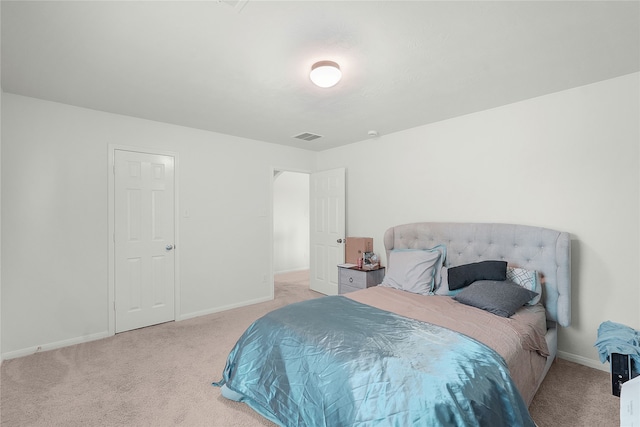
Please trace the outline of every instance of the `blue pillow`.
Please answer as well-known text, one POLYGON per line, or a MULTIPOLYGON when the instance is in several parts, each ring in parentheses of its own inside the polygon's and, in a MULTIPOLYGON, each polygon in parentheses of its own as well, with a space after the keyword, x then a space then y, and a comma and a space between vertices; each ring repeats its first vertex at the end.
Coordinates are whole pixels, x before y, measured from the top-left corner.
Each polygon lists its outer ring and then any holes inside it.
POLYGON ((448 282, 448 268, 444 265, 441 269, 441 279, 440 284, 435 291, 435 294, 441 296, 453 296, 460 292, 463 288, 455 290, 450 290, 448 282))

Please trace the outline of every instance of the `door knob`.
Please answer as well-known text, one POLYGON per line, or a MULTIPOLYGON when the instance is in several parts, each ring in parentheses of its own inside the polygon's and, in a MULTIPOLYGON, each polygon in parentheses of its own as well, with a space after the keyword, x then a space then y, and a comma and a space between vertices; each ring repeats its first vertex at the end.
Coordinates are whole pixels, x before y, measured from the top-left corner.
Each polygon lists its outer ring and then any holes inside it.
POLYGON ((166 245, 165 249, 168 251, 172 250, 174 247, 173 245, 169 244, 170 245, 166 245))
POLYGON ((337 243, 342 243, 343 241, 343 239, 337 239, 337 243))

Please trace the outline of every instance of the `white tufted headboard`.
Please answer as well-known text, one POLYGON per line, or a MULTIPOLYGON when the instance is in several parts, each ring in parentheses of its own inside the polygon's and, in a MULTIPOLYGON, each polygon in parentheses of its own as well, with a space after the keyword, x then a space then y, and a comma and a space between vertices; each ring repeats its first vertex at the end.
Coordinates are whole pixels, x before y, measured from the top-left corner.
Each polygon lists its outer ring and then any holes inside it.
POLYGON ((479 223, 446 223, 424 222, 396 226, 387 230, 383 238, 388 261, 390 251, 394 249, 427 249, 443 243, 447 249, 445 267, 454 266, 486 260, 504 260, 515 266, 540 272, 543 277, 543 295, 542 299, 547 311, 547 319, 558 323, 562 326, 569 326, 571 322, 571 249, 569 233, 544 228, 522 225, 479 223))

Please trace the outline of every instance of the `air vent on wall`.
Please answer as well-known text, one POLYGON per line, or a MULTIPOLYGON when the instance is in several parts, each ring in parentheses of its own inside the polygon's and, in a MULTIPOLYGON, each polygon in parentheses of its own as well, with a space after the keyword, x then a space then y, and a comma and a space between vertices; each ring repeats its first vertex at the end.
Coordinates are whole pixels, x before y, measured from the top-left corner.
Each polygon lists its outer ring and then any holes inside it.
POLYGON ((307 132, 305 132, 298 135, 293 136, 293 138, 299 139, 307 141, 312 141, 314 140, 322 137, 323 136, 307 132))

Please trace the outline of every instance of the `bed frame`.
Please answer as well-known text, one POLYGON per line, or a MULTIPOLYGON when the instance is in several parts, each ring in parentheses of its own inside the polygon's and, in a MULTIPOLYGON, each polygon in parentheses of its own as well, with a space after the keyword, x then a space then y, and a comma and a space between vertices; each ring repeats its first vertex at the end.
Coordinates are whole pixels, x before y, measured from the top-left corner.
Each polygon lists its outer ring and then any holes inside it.
POLYGON ((547 331, 546 338, 551 355, 548 360, 538 386, 550 368, 557 355, 557 325, 566 327, 571 325, 571 243, 569 233, 544 228, 522 225, 487 223, 453 223, 423 222, 395 226, 385 231, 384 242, 388 263, 390 251, 394 249, 427 249, 443 243, 447 249, 445 267, 454 266, 486 260, 503 260, 514 266, 538 271, 543 279, 543 290, 542 301, 546 309, 547 317, 547 331))

